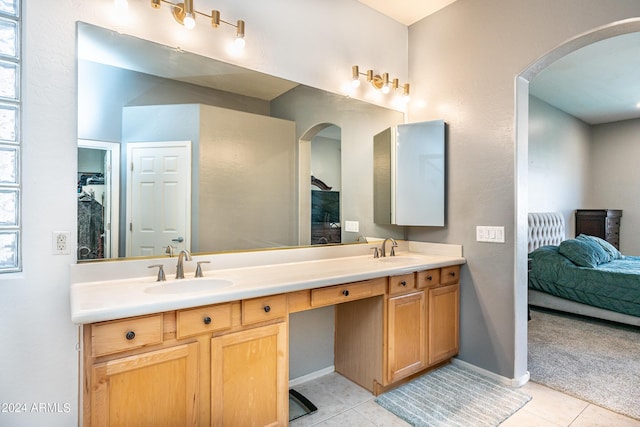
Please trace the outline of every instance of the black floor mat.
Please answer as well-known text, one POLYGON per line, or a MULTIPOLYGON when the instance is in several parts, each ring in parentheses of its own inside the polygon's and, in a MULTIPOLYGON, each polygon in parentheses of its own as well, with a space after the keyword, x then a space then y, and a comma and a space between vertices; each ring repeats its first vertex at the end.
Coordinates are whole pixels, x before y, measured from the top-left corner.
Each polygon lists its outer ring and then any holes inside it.
POLYGON ((289 421, 291 421, 316 411, 317 407, 305 397, 301 394, 293 389, 289 389, 289 421))

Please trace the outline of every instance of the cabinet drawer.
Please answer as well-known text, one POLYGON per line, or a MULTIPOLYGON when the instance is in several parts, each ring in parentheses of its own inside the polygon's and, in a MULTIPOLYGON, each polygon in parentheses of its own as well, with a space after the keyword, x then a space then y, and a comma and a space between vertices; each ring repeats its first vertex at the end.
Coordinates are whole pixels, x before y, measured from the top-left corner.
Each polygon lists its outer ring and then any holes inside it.
POLYGON ((393 276, 389 277, 388 291, 389 295, 396 295, 410 292, 415 290, 416 285, 415 281, 415 277, 413 273, 408 274, 393 276))
POLYGON ((419 289, 431 287, 436 286, 440 284, 440 269, 432 269, 428 270, 417 272, 417 280, 416 287, 419 289))
POLYGON ((91 325, 92 345, 92 356, 96 357, 149 345, 162 343, 163 337, 163 314, 154 315, 129 319, 99 323, 91 325))
POLYGON ((441 270, 441 284, 448 284, 455 283, 459 281, 460 268, 459 264, 455 266, 443 267, 441 270))
POLYGON ((251 299, 242 301, 242 325, 257 323, 286 316, 286 294, 276 295, 251 299))
POLYGON ((178 339, 210 332, 226 329, 231 327, 231 304, 220 304, 215 305, 182 310, 177 311, 177 337, 178 339))
POLYGON ((311 306, 316 307, 337 304, 384 294, 387 281, 386 277, 366 281, 315 289, 311 290, 311 306))

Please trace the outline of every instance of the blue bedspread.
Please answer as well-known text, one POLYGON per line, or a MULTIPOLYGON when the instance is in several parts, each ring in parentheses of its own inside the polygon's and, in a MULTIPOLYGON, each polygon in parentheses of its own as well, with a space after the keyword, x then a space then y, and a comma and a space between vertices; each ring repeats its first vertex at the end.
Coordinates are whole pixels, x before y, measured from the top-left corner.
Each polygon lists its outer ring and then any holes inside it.
POLYGON ((558 246, 544 246, 528 254, 532 261, 532 268, 529 274, 529 288, 570 300, 617 312, 640 317, 640 256, 627 256, 593 267, 580 267, 558 252, 558 246))

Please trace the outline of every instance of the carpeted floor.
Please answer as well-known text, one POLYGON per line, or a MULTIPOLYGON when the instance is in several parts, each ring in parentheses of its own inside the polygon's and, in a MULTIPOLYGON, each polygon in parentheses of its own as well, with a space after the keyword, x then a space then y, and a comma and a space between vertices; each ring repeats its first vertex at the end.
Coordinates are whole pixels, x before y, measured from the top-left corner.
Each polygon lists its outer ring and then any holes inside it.
POLYGON ((414 426, 430 426, 447 427, 451 426, 466 427, 497 426, 530 400, 530 396, 516 389, 511 388, 467 369, 450 364, 426 374, 398 388, 378 396, 375 401, 383 407, 414 426))
POLYGON ((640 419, 640 329, 607 323, 550 312, 532 310, 529 324, 528 365, 532 381, 536 382, 633 418, 640 419))

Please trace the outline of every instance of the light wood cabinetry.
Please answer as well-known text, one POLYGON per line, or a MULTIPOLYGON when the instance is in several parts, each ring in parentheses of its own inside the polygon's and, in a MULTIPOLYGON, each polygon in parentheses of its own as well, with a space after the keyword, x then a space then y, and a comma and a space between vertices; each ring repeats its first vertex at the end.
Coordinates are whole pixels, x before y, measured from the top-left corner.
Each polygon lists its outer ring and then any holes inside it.
POLYGON ((175 311, 139 317, 84 325, 84 391, 83 420, 85 426, 135 426, 286 425, 288 418, 288 332, 286 320, 286 294, 175 311))
POLYGON ((212 384, 211 402, 212 426, 268 426, 285 425, 288 421, 288 382, 287 325, 284 321, 280 323, 246 330, 213 338, 211 342, 211 376, 212 384))
POLYGON ((198 343, 195 342, 120 358, 93 365, 91 369, 90 426, 198 426, 198 343))
POLYGON ((433 269, 417 273, 418 283, 426 288, 427 296, 427 304, 426 308, 427 318, 426 338, 427 346, 427 365, 431 366, 444 361, 459 353, 459 303, 460 297, 459 278, 460 266, 443 267, 436 276, 433 269))
POLYGON ((278 426, 288 424, 288 314, 335 304, 335 371, 377 394, 446 361, 457 354, 459 346, 459 265, 263 297, 84 325, 83 422, 84 426, 225 426, 229 425, 278 426))
POLYGON ((387 368, 385 384, 390 384, 419 371, 425 366, 425 339, 426 333, 425 310, 425 291, 419 291, 389 298, 387 308, 388 313, 387 344, 387 368))

